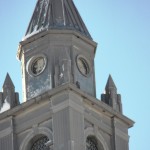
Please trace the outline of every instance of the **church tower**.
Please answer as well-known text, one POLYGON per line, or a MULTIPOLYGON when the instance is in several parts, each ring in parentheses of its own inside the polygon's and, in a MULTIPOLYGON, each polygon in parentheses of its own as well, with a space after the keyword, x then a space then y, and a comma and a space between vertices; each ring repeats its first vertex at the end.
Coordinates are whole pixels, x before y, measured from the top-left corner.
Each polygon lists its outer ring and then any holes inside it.
POLYGON ((25 101, 59 86, 63 85, 67 83, 73 84, 81 90, 86 93, 90 95, 95 97, 95 89, 94 58, 96 47, 96 43, 92 39, 86 27, 75 6, 72 0, 39 0, 36 5, 35 9, 27 30, 26 35, 20 45, 18 53, 18 57, 21 61, 22 65, 23 78, 24 98, 25 101))
MULTIPOLYGON (((94 42, 74 4, 73 0, 38 0, 26 33, 24 38, 19 44, 19 48, 17 54, 18 59, 21 61, 22 70, 23 96, 24 103, 20 104, 18 103, 10 109, 0 114, 0 150, 83 150, 129 150, 129 140, 128 129, 133 126, 134 122, 125 116, 124 117, 122 110, 121 97, 117 92, 117 88, 110 74, 105 88, 106 92, 101 96, 101 100, 96 99, 95 80, 94 60, 97 44, 94 42)), ((16 101, 13 98, 9 101, 16 101)), ((11 84, 13 90, 13 84, 11 84)))

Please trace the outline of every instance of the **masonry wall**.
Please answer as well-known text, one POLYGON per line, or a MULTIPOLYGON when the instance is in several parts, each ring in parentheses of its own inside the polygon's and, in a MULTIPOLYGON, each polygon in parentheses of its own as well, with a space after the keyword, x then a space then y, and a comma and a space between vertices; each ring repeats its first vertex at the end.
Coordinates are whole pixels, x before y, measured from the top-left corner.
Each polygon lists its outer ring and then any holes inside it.
POLYGON ((52 140, 54 150, 81 150, 86 149, 86 140, 88 136, 94 136, 98 141, 98 146, 100 150, 128 150, 128 144, 129 140, 128 131, 128 125, 124 120, 124 116, 120 116, 120 118, 114 115, 114 110, 110 107, 94 98, 90 97, 88 99, 88 95, 82 95, 72 90, 62 88, 61 91, 55 89, 52 93, 56 90, 57 94, 51 95, 50 93, 46 96, 40 96, 25 103, 11 110, 14 117, 7 117, 1 120, 0 121, 0 150, 30 150, 32 145, 39 136, 44 135, 48 137, 51 142, 52 140))
POLYGON ((14 146, 15 138, 13 121, 13 117, 8 117, 8 118, 1 120, 0 121, 0 150, 15 150, 15 144, 14 146))

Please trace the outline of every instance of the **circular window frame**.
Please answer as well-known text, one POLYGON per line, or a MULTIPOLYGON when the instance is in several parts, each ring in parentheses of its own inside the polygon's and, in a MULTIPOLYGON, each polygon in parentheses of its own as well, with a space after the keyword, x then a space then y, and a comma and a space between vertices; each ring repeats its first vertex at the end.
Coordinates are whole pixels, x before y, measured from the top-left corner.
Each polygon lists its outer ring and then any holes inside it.
POLYGON ((80 56, 79 54, 76 58, 76 63, 78 70, 83 76, 88 77, 90 76, 92 68, 91 65, 90 61, 84 56, 80 54, 80 56), (81 59, 84 61, 84 62, 88 70, 87 74, 84 74, 80 69, 79 65, 78 64, 78 60, 81 59))
POLYGON ((39 76, 42 72, 43 73, 47 65, 47 59, 45 55, 43 54, 39 54, 37 55, 36 55, 30 58, 28 62, 27 63, 26 69, 29 75, 33 77, 39 76), (36 74, 34 73, 33 73, 32 69, 33 65, 34 62, 40 58, 43 58, 44 60, 44 66, 40 72, 36 74))

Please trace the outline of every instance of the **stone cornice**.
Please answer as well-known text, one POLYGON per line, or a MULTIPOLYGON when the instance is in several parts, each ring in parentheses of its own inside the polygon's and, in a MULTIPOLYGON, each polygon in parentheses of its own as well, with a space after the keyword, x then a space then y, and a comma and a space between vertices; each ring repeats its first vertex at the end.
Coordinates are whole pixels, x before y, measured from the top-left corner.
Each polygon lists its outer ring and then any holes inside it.
POLYGON ((17 57, 20 61, 21 60, 22 48, 25 45, 32 42, 38 40, 36 39, 40 39, 40 38, 45 36, 49 34, 55 34, 55 35, 59 34, 63 35, 64 34, 73 35, 81 39, 91 45, 95 47, 94 54, 96 53, 97 43, 89 39, 83 35, 76 31, 70 30, 64 30, 66 29, 60 30, 56 29, 50 30, 52 29, 47 29, 40 32, 37 32, 36 34, 24 37, 24 39, 20 42, 17 53, 17 57))
POLYGON ((41 95, 34 98, 15 107, 14 108, 7 111, 1 114, 0 115, 0 120, 7 118, 5 117, 15 116, 19 113, 24 112, 27 108, 32 106, 33 105, 41 103, 44 100, 50 100, 50 98, 61 92, 66 91, 71 91, 83 97, 83 101, 85 105, 89 105, 89 106, 97 111, 99 111, 106 114, 108 116, 112 118, 114 117, 119 119, 128 125, 129 128, 133 126, 134 122, 135 121, 133 121, 127 117, 116 111, 112 108, 106 104, 99 100, 83 92, 79 89, 74 86, 76 85, 70 84, 66 84, 61 86, 60 86, 54 89, 48 91, 48 92, 41 94, 41 95))

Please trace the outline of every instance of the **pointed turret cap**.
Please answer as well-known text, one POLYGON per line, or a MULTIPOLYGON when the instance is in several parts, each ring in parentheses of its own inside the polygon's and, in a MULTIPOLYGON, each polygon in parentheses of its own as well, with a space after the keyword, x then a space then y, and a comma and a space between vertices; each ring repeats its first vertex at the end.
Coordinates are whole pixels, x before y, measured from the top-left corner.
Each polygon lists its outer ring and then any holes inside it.
POLYGON ((109 75, 107 83, 105 88, 106 90, 112 88, 117 89, 115 84, 111 76, 112 75, 109 75))
POLYGON ((32 17, 26 33, 26 36, 30 36, 35 34, 41 31, 51 29, 58 29, 63 30, 61 29, 74 30, 79 32, 83 35, 91 39, 92 39, 81 17, 72 0, 38 0, 32 17))
POLYGON ((3 86, 3 88, 8 87, 10 87, 15 88, 15 87, 11 79, 9 74, 7 73, 3 86))

